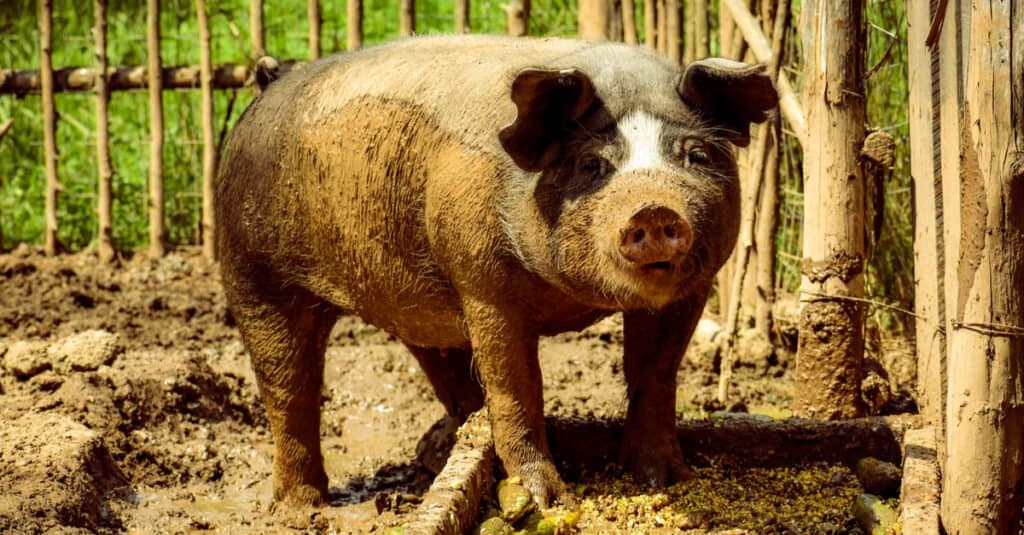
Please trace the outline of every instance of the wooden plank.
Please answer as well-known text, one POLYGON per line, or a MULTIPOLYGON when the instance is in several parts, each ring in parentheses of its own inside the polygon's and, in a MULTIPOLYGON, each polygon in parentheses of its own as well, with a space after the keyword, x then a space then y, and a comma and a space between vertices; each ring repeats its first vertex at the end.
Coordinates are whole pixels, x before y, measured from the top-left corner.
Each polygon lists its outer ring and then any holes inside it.
POLYGON ((55 107, 54 88, 54 79, 52 63, 52 20, 53 0, 38 0, 40 38, 40 84, 43 113, 44 147, 44 163, 46 180, 45 189, 45 210, 44 251, 47 256, 54 256, 58 251, 57 233, 58 229, 57 212, 58 193, 60 186, 58 179, 58 154, 56 142, 57 116, 55 107))
POLYGON ((347 51, 354 51, 363 47, 363 4, 362 0, 347 0, 347 51))
POLYGON ((107 0, 93 0, 95 22, 94 33, 98 71, 101 75, 96 78, 96 144, 98 175, 98 192, 97 203, 98 225, 98 252, 101 261, 107 262, 114 258, 115 254, 113 239, 112 208, 113 201, 112 196, 113 169, 111 162, 109 142, 109 118, 108 107, 110 96, 106 76, 102 74, 107 72, 108 61, 106 48, 107 22, 107 0))
POLYGON ((214 106, 212 80, 212 64, 210 34, 205 4, 205 0, 196 0, 196 7, 199 30, 200 51, 201 111, 203 146, 203 166, 201 242, 203 256, 212 260, 216 257, 215 240, 215 222, 214 205, 216 166, 216 155, 214 117, 214 106))
POLYGON ((864 414, 861 396, 864 345, 862 304, 845 298, 861 299, 864 294, 864 181, 860 161, 860 148, 865 136, 866 104, 864 85, 864 51, 866 47, 866 26, 862 2, 858 0, 805 0, 801 6, 802 49, 805 55, 803 90, 809 132, 817 142, 804 145, 804 174, 805 192, 803 232, 803 257, 798 349, 793 406, 795 415, 825 419, 853 418, 864 414))
POLYGON ((147 76, 149 87, 150 149, 150 159, 148 179, 149 187, 149 254, 152 259, 165 255, 165 242, 166 232, 164 214, 163 147, 164 142, 162 96, 163 84, 160 44, 160 0, 147 0, 147 76))
MULTIPOLYGON (((974 0, 968 24, 960 29, 969 33, 969 54, 961 60, 961 79, 965 85, 960 113, 959 175, 954 177, 943 169, 943 182, 960 191, 959 254, 955 257, 947 255, 947 268, 955 262, 955 308, 950 308, 948 366, 946 460, 943 472, 942 521, 948 533, 981 533, 1004 535, 1018 534, 1022 519, 1024 464, 1024 301, 1019 294, 1024 285, 1024 128, 1021 95, 1024 90, 1024 54, 1018 48, 1024 34, 1021 24, 1024 6, 1010 0, 974 0)), ((939 43, 946 44, 950 30, 956 26, 946 25, 939 43)))

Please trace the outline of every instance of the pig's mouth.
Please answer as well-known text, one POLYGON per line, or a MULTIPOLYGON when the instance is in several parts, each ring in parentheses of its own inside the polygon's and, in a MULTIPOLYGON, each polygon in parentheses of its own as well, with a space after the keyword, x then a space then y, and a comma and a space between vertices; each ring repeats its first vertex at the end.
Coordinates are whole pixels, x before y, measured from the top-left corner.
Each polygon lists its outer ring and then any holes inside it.
POLYGON ((653 273, 664 273, 671 272, 673 268, 673 264, 669 261, 659 261, 657 262, 653 262, 642 265, 640 269, 644 274, 653 273))

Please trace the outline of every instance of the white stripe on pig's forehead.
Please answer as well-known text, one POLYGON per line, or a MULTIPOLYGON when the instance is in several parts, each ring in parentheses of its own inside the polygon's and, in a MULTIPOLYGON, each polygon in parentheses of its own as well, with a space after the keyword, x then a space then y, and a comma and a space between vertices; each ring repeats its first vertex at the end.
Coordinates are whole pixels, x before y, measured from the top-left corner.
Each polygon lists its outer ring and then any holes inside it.
POLYGON ((625 141, 628 155, 625 163, 618 168, 621 173, 637 169, 665 168, 669 167, 661 155, 661 139, 664 125, 662 121, 641 110, 637 110, 630 113, 618 122, 618 129, 620 134, 625 141))

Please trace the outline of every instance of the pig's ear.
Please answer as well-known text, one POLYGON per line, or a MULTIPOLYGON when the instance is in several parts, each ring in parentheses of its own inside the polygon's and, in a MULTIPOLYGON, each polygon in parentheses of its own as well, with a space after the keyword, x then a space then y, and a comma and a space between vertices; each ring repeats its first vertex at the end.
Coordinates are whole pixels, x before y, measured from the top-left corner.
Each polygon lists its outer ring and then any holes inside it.
POLYGON ((752 65, 721 58, 709 58, 691 63, 687 66, 677 89, 683 101, 714 126, 722 128, 726 133, 727 138, 737 146, 744 147, 749 144, 749 124, 763 122, 766 118, 766 112, 778 105, 778 95, 763 65, 752 65))
POLYGON ((588 77, 575 69, 559 70, 526 69, 517 75, 511 86, 511 98, 517 107, 517 116, 514 122, 500 131, 499 139, 503 147, 519 167, 527 171, 540 171, 552 163, 562 149, 572 130, 574 122, 585 113, 594 101, 594 88, 588 77))

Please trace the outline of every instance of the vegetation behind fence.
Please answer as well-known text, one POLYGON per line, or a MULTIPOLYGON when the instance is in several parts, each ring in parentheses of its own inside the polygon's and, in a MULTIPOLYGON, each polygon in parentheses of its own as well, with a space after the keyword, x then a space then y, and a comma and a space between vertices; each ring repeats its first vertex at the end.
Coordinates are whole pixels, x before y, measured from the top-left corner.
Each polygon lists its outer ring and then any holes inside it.
MULTIPOLYGON (((867 295, 908 307, 913 298, 911 204, 906 114, 907 82, 905 2, 893 0, 873 0, 868 3, 868 129, 887 129, 897 140, 897 156, 888 180, 880 184, 886 222, 870 257, 867 295)), ((0 250, 42 241, 44 226, 43 120, 39 97, 31 94, 19 98, 0 94, 0 123, 12 117, 16 124, 0 144, 0 250)), ((59 242, 73 251, 94 245, 98 234, 95 96, 90 92, 56 94, 56 106, 60 116, 57 137, 61 191, 59 206, 59 242)), ((148 243, 148 217, 149 120, 146 91, 121 91, 110 94, 111 156, 114 170, 113 233, 116 249, 132 251, 148 243)), ((194 244, 200 241, 202 170, 200 92, 191 90, 164 91, 165 136, 164 155, 165 202, 168 246, 194 244)), ((799 145, 790 135, 781 159, 777 286, 793 292, 799 285, 802 194, 799 145)), ((6 0, 0 4, 0 69, 37 69, 39 64, 36 0, 6 0)), ((55 0, 53 66, 94 66, 93 19, 90 3, 55 0)), ((209 3, 208 11, 214 64, 248 64, 251 55, 248 0, 223 0, 209 3)), ((142 1, 110 0, 108 12, 108 57, 110 66, 146 65, 146 9, 142 1)), ((309 55, 305 0, 267 0, 264 15, 267 52, 275 57, 303 59, 309 55)), ((194 0, 163 0, 161 21, 163 65, 199 65, 198 29, 194 0)), ((576 35, 577 3, 572 0, 533 0, 529 25, 531 35, 576 35)), ((363 20, 364 44, 369 45, 399 36, 399 0, 365 0, 363 20)), ((345 49, 347 39, 345 2, 321 2, 321 45, 324 55, 345 49)), ((416 31, 421 34, 453 32, 455 2, 422 0, 416 3, 416 31)), ((232 89, 215 92, 216 139, 221 141, 254 95, 250 89, 232 89)), ((470 27, 474 33, 506 33, 505 0, 471 0, 470 27)), ((795 4, 783 69, 798 85, 801 59, 796 30, 799 6, 795 4)), ((717 17, 718 1, 710 2, 710 53, 718 53, 717 17)), ((635 27, 642 43, 645 32, 644 2, 636 2, 635 27)))

